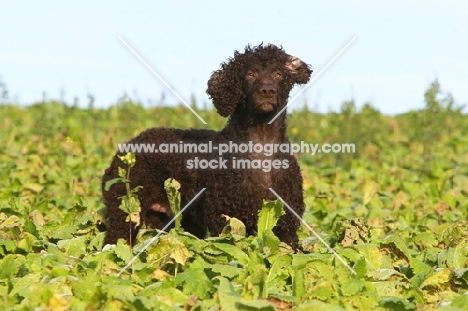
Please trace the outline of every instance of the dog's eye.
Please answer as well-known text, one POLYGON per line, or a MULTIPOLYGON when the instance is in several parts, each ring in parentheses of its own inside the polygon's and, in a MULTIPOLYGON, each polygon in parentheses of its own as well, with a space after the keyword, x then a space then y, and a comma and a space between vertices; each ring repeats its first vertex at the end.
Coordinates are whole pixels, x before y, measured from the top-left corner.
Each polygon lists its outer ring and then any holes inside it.
POLYGON ((274 74, 275 79, 276 78, 280 78, 281 77, 281 73, 277 72, 274 74))
POLYGON ((250 73, 247 73, 247 78, 249 78, 249 79, 254 77, 254 74, 252 72, 248 72, 250 73))

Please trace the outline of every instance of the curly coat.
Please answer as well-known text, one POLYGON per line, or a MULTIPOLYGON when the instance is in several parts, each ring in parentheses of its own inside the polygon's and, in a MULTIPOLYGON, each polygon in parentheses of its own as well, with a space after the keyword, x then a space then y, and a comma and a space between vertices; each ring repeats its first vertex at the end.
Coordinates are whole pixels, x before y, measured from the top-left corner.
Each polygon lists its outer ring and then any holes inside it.
MULTIPOLYGON (((300 216, 304 210, 302 180, 299 166, 295 157, 287 153, 262 154, 253 152, 245 153, 233 150, 221 156, 227 161, 228 169, 188 169, 187 161, 195 158, 211 160, 220 158, 218 154, 150 153, 136 153, 136 163, 131 172, 131 187, 142 186, 138 194, 141 204, 141 220, 148 226, 160 229, 173 217, 163 185, 166 178, 174 178, 181 183, 181 194, 183 206, 203 188, 207 189, 184 213, 182 223, 183 229, 203 239, 208 231, 212 235, 218 235, 226 224, 225 215, 237 218, 244 222, 248 234, 254 234, 257 226, 258 213, 264 199, 271 200, 277 199, 268 189, 273 188, 300 216), (239 161, 281 163, 280 167, 268 169, 262 168, 234 168, 234 162, 239 161)), ((143 143, 158 144, 165 143, 206 143, 210 140, 215 147, 230 142, 240 144, 290 144, 286 132, 286 115, 284 111, 270 126, 269 121, 286 105, 289 94, 294 85, 307 83, 312 72, 306 63, 285 53, 283 49, 274 45, 260 45, 255 47, 247 46, 242 54, 236 50, 233 58, 222 64, 220 69, 212 73, 207 90, 218 113, 224 117, 229 117, 227 124, 220 132, 196 129, 184 130, 169 128, 154 128, 146 130, 128 142, 134 144, 143 143)), ((117 177, 118 167, 124 167, 117 153, 102 179, 104 202, 108 210, 109 226, 104 244, 115 244, 118 238, 125 238, 129 243, 133 240, 139 228, 133 228, 130 236, 125 213, 119 209, 120 199, 125 193, 125 185, 115 183, 108 191, 104 191, 106 181, 117 177)), ((286 208, 286 213, 277 223, 273 233, 296 250, 298 246, 297 230, 301 222, 286 208)))

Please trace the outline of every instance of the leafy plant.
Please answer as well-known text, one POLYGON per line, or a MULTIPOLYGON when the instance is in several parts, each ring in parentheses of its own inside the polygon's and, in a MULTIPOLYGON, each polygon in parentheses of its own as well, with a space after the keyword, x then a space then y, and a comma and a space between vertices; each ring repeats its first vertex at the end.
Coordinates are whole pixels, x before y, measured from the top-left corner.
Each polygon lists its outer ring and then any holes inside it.
POLYGON ((126 221, 130 223, 129 232, 129 240, 132 241, 133 239, 131 235, 132 231, 132 226, 140 226, 140 214, 141 208, 139 200, 137 194, 138 190, 142 188, 140 185, 132 189, 130 187, 130 176, 131 168, 135 166, 136 160, 135 155, 130 152, 125 155, 119 157, 124 164, 129 167, 126 169, 119 167, 118 170, 118 177, 110 180, 106 182, 104 189, 105 191, 109 190, 111 186, 117 183, 125 183, 126 195, 120 198, 121 200, 121 204, 119 207, 121 210, 128 214, 126 221))
MULTIPOLYGON (((468 284, 468 117, 449 95, 444 95, 439 84, 429 85, 425 96, 426 106, 422 109, 395 116, 385 116, 372 106, 347 103, 339 113, 322 114, 305 110, 292 112, 289 120, 292 142, 303 141, 313 143, 354 142, 357 147, 357 154, 333 154, 299 155, 304 182, 306 210, 302 218, 357 272, 355 276, 304 227, 298 231, 304 250, 295 254, 274 236, 272 229, 283 209, 280 202, 265 202, 260 214, 256 236, 246 236, 244 224, 226 214, 228 224, 220 236, 200 240, 178 228, 162 235, 135 259, 132 273, 119 273, 155 234, 154 230, 141 230, 133 247, 119 241, 115 248, 102 250, 105 227, 100 182, 103 171, 114 153, 117 144, 151 126, 201 127, 186 108, 154 106, 148 108, 125 97, 109 109, 83 109, 56 101, 43 101, 27 107, 8 104, 0 104, 0 144, 7 147, 0 155, 0 309, 13 310, 279 310, 468 310, 466 290, 468 284), (126 122, 130 113, 135 122, 126 122)), ((116 182, 124 182, 129 187, 121 205, 129 214, 138 212, 137 189, 131 189, 132 157, 128 156, 116 182)), ((174 213, 181 210, 177 184, 171 181, 167 188, 174 213)), ((226 122, 213 111, 201 110, 202 117, 218 129, 226 122)))
MULTIPOLYGON (((167 194, 171 209, 174 215, 176 215, 180 212, 181 208, 180 206, 181 202, 181 198, 179 190, 181 186, 180 187, 180 183, 176 180, 172 178, 165 180, 164 187, 165 189, 167 194)), ((181 228, 180 227, 182 216, 175 218, 175 227, 177 230, 181 228)))

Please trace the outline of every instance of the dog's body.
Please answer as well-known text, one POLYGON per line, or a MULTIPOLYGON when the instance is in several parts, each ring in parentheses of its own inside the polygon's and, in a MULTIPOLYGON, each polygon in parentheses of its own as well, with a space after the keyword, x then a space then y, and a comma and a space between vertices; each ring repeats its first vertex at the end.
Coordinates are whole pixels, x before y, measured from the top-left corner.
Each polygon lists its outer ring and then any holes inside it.
MULTIPOLYGON (((203 188, 207 189, 184 213, 182 225, 185 230, 201 238, 205 237, 207 230, 213 235, 219 235, 226 222, 223 214, 243 220, 248 234, 253 234, 256 229, 259 210, 264 199, 271 200, 277 199, 269 189, 273 189, 301 216, 304 210, 302 179, 297 161, 291 154, 278 152, 271 154, 248 151, 230 150, 220 156, 218 149, 210 153, 164 153, 136 154, 136 163, 130 174, 131 188, 142 186, 138 193, 142 209, 141 218, 148 226, 160 229, 173 217, 163 185, 166 179, 175 177, 181 184, 182 207, 203 188), (195 158, 208 160, 218 164, 218 168, 202 169, 193 167, 195 158), (224 159, 224 169, 219 166, 224 159), (256 168, 247 169, 246 164, 256 168)), ((246 145, 289 144, 286 132, 286 112, 282 113, 272 124, 267 124, 286 104, 292 85, 308 82, 311 71, 300 59, 292 57, 276 46, 247 47, 243 55, 236 51, 234 59, 222 64, 221 69, 213 73, 208 84, 208 91, 219 114, 229 118, 226 127, 219 132, 204 130, 183 130, 164 128, 153 128, 142 133, 128 142, 135 144, 180 144, 207 144, 211 141, 212 146, 218 147, 222 144, 246 145)), ((115 244, 118 238, 123 238, 130 242, 128 225, 125 221, 126 214, 119 209, 120 199, 125 193, 125 185, 115 183, 108 192, 103 190, 104 202, 108 209, 110 226, 104 243, 115 244)), ((274 230, 279 238, 296 249, 298 244, 297 231, 301 222, 286 208, 286 214, 279 221, 274 230)), ((118 167, 125 167, 117 154, 103 177, 103 188, 107 181, 117 177, 118 167)), ((138 228, 134 228, 131 240, 135 237, 138 228)))

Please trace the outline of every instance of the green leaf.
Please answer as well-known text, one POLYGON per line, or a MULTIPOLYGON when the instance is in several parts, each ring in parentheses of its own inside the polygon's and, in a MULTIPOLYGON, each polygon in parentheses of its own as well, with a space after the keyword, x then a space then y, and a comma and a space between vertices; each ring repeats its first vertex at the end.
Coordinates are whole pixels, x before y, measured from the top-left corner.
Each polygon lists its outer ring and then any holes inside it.
POLYGON ((468 283, 468 268, 464 268, 460 269, 456 269, 453 271, 454 275, 454 277, 458 279, 462 279, 466 282, 468 283))
POLYGON ((468 296, 466 295, 461 295, 452 300, 452 301, 451 305, 456 308, 461 308, 459 309, 467 310, 468 308, 468 296))
POLYGON ((133 255, 130 247, 123 239, 119 239, 115 248, 113 248, 114 253, 118 256, 117 257, 124 261, 124 263, 128 263, 131 259, 133 255))
POLYGON ((51 309, 67 309, 68 301, 64 298, 54 293, 60 290, 65 293, 70 293, 69 288, 65 282, 64 278, 55 278, 53 283, 45 284, 42 282, 34 283, 30 284, 28 291, 25 291, 25 300, 29 302, 30 304, 35 305, 47 304, 51 309))
POLYGON ((37 283, 41 281, 42 276, 38 273, 30 273, 32 274, 28 274, 20 279, 14 284, 13 288, 9 294, 10 298, 17 294, 20 296, 25 297, 29 291, 31 284, 37 283))
POLYGON ((256 299, 261 297, 263 298, 267 298, 267 289, 266 282, 268 277, 268 273, 265 265, 259 264, 254 266, 255 267, 249 276, 245 279, 244 286, 243 296, 252 299, 256 299))
POLYGON ((357 279, 346 279, 341 285, 341 290, 344 296, 349 296, 355 295, 359 292, 363 290, 366 286, 365 282, 357 279))
POLYGON ((68 255, 76 257, 80 257, 82 255, 86 253, 86 245, 84 240, 81 236, 80 238, 75 238, 64 240, 59 241, 57 242, 57 246, 63 249, 67 252, 68 255))
POLYGON ((219 281, 219 283, 217 295, 217 299, 221 308, 221 310, 226 311, 251 310, 274 311, 275 309, 274 305, 269 302, 265 300, 249 300, 242 297, 235 290, 233 284, 226 279, 222 277, 215 278, 219 281))
MULTIPOLYGON (((13 241, 4 239, 0 239, 0 246, 2 246, 3 245, 7 253, 12 252, 16 247, 16 243, 13 241)), ((3 251, 4 250, 0 247, 0 254, 4 254, 3 251)))
POLYGON ((52 226, 52 223, 49 227, 49 225, 44 226, 45 229, 47 229, 49 238, 65 240, 73 238, 73 234, 77 231, 75 226, 64 227, 62 226, 58 226, 54 224, 52 226))
POLYGON ((37 239, 35 236, 27 232, 23 232, 22 237, 17 246, 18 248, 28 252, 31 251, 31 248, 33 244, 37 239))
POLYGON ((416 310, 416 305, 410 302, 405 299, 403 299, 396 297, 388 297, 390 298, 385 298, 380 301, 380 306, 385 308, 389 310, 416 310))
POLYGON ((280 288, 279 287, 286 284, 286 280, 290 277, 289 271, 284 268, 291 266, 291 262, 292 260, 290 255, 277 255, 274 260, 269 271, 267 276, 266 283, 267 290, 280 288))
POLYGON ((275 201, 264 201, 262 209, 259 211, 258 218, 257 232, 260 237, 262 237, 264 231, 268 230, 272 230, 276 226, 277 222, 281 216, 285 215, 284 207, 280 199, 275 201))
POLYGON ((373 286, 375 289, 377 294, 382 297, 388 297, 393 296, 398 297, 403 291, 405 289, 409 288, 410 286, 409 284, 405 282, 393 281, 381 281, 379 282, 375 282, 374 281, 373 286))
MULTIPOLYGON (((166 305, 172 307, 177 304, 181 305, 185 305, 188 303, 189 297, 178 289, 173 287, 168 287, 168 284, 157 282, 159 283, 152 283, 144 288, 143 290, 138 293, 141 297, 143 295, 149 297, 152 301, 157 300, 162 302, 166 305)), ((168 309, 173 311, 173 308, 168 309)), ((159 310, 159 308, 155 309, 153 310, 159 310)))
POLYGON ((127 214, 128 214, 126 221, 135 224, 135 228, 136 227, 140 225, 140 216, 139 214, 141 210, 141 207, 140 202, 136 195, 131 195, 129 196, 130 197, 126 196, 121 197, 121 203, 118 207, 127 214))
MULTIPOLYGON (((141 207, 139 199, 135 196, 132 195, 130 198, 130 205, 128 209, 129 214, 140 213, 141 209, 141 207)), ((131 221, 134 222, 136 221, 131 221)), ((139 225, 139 220, 138 223, 139 225)))
POLYGON ((304 264, 304 266, 303 266, 299 268, 295 268, 292 275, 293 279, 292 290, 294 296, 296 297, 300 300, 302 300, 302 298, 305 294, 306 293, 305 280, 304 275, 305 271, 304 264))
POLYGON ((218 264, 210 264, 206 266, 208 267, 207 268, 212 270, 213 272, 218 274, 223 277, 225 277, 231 279, 238 275, 239 274, 241 269, 237 267, 228 265, 218 264))
POLYGON ((390 235, 384 238, 381 244, 394 244, 397 249, 405 255, 407 259, 410 259, 411 257, 409 249, 406 244, 402 239, 395 235, 390 235))
POLYGON ((464 242, 465 243, 460 243, 454 247, 450 247, 448 250, 447 261, 447 266, 452 269, 464 268, 465 267, 467 262, 468 262, 468 258, 466 254, 468 254, 468 243, 464 242))
POLYGON ((72 284, 72 288, 74 296, 79 299, 86 301, 90 301, 92 297, 99 294, 100 292, 101 280, 100 276, 96 274, 94 270, 88 269, 82 278, 77 280, 72 284))
MULTIPOLYGON (((263 232, 263 238, 264 246, 267 247, 268 247, 269 251, 267 252, 272 253, 273 253, 277 251, 280 243, 280 239, 274 235, 273 231, 269 229, 263 232)), ((266 251, 264 250, 263 250, 264 252, 266 251)))
POLYGON ((131 286, 129 286, 125 284, 114 284, 110 285, 103 282, 103 292, 105 292, 108 298, 112 299, 123 300, 123 301, 128 300, 133 301, 134 299, 134 294, 131 286))
POLYGON ((365 258, 363 257, 362 257, 358 260, 357 260, 353 267, 353 268, 357 274, 357 277, 360 278, 364 277, 369 270, 368 271, 368 266, 366 262, 367 262, 365 258))
POLYGON ((347 247, 345 248, 340 248, 336 249, 337 253, 342 256, 349 259, 350 261, 355 262, 356 262, 363 257, 357 250, 352 248, 353 247, 347 247))
POLYGON ((178 274, 174 279, 174 284, 184 284, 183 288, 183 292, 188 295, 194 294, 203 299, 209 297, 209 292, 213 287, 212 283, 203 270, 207 267, 205 263, 202 258, 196 258, 184 272, 178 274))
POLYGON ((217 299, 222 310, 231 311, 237 311, 236 303, 240 300, 240 295, 234 290, 234 286, 230 281, 225 278, 221 277, 215 277, 219 282, 218 290, 217 295, 217 299))
POLYGON ((424 232, 419 234, 414 237, 414 242, 418 244, 418 245, 422 245, 425 248, 438 246, 436 245, 439 243, 434 234, 429 232, 424 232))
POLYGON ((218 249, 229 255, 235 259, 243 265, 245 265, 249 263, 249 257, 247 254, 237 247, 233 245, 225 243, 212 243, 212 247, 213 246, 218 249))
POLYGON ((426 264, 422 261, 416 258, 411 258, 410 261, 410 266, 414 274, 425 273, 427 273, 433 269, 430 266, 426 264))
POLYGON ((404 275, 397 271, 393 269, 380 269, 372 271, 371 271, 367 273, 367 276, 379 281, 384 281, 388 280, 394 276, 398 277, 399 278, 404 278, 404 275))
POLYGON ((128 179, 124 178, 113 178, 115 179, 108 180, 105 184, 104 190, 107 191, 109 190, 111 186, 117 183, 129 183, 130 181, 128 179))
POLYGON ((269 311, 275 311, 276 309, 274 305, 270 302, 266 300, 256 300, 238 299, 240 300, 236 303, 236 307, 238 307, 238 310, 250 310, 269 311))
POLYGON ((317 311, 345 311, 345 309, 336 304, 331 304, 327 303, 317 300, 312 300, 311 302, 307 302, 303 304, 301 304, 297 309, 296 307, 295 311, 308 311, 312 310, 317 311))
POLYGON ((25 260, 24 256, 17 254, 10 254, 1 259, 0 260, 0 280, 3 279, 9 279, 15 276, 18 271, 20 266, 22 265, 25 260))

